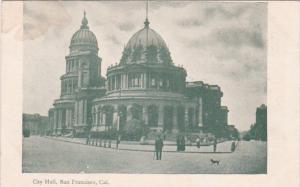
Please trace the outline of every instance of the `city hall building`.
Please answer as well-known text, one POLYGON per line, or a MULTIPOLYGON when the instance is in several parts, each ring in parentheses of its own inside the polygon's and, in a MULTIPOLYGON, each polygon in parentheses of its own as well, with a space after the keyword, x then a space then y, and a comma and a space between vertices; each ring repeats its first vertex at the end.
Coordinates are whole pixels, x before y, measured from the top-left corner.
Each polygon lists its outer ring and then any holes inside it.
POLYGON ((88 21, 84 12, 84 16, 79 30, 75 32, 71 39, 69 47, 70 51, 66 58, 66 73, 60 77, 61 83, 61 93, 60 98, 54 101, 53 107, 49 111, 49 121, 53 135, 61 135, 62 131, 75 134, 86 132, 87 130, 92 132, 103 131, 113 128, 120 130, 127 123, 133 119, 140 120, 153 131, 172 132, 176 133, 197 130, 203 130, 213 127, 228 126, 227 117, 228 111, 227 107, 221 105, 221 99, 223 94, 219 86, 206 84, 201 81, 189 82, 186 81, 187 74, 185 69, 181 66, 174 65, 176 60, 171 58, 171 54, 163 38, 154 30, 150 26, 148 19, 145 20, 144 26, 131 37, 120 56, 120 63, 109 66, 106 72, 106 77, 101 77, 101 66, 102 60, 98 53, 99 48, 96 36, 89 28, 88 21))

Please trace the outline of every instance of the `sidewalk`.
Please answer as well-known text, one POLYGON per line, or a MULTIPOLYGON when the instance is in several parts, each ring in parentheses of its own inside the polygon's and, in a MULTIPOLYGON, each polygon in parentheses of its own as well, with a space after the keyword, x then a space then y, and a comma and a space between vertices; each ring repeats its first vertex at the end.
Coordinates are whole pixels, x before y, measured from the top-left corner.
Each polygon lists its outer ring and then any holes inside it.
MULTIPOLYGON (((153 152, 154 150, 154 145, 142 145, 137 142, 121 142, 118 147, 119 150, 134 151, 153 152)), ((81 144, 89 146, 95 146, 100 147, 100 143, 98 142, 94 142, 94 144, 91 140, 91 144, 87 145, 86 142, 86 138, 77 138, 57 137, 53 137, 47 136, 46 138, 67 142, 81 144)), ((209 146, 200 146, 202 147, 198 148, 195 146, 186 146, 186 150, 183 152, 178 152, 179 153, 214 153, 213 150, 213 146, 209 146)), ((232 141, 228 141, 226 142, 218 143, 217 146, 217 152, 214 152, 217 153, 231 153, 230 150, 231 145, 232 141)), ((165 144, 167 145, 164 145, 163 150, 165 152, 176 152, 176 145, 169 144, 165 144)), ((104 143, 102 141, 102 148, 113 149, 117 149, 116 146, 116 141, 111 140, 111 146, 112 147, 108 148, 108 142, 106 147, 104 147, 104 143)))

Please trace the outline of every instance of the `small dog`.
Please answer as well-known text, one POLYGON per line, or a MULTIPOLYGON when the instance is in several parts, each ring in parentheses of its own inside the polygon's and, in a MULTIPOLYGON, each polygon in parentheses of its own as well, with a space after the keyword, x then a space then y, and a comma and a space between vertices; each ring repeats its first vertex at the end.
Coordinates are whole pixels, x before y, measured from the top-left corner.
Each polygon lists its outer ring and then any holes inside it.
POLYGON ((220 161, 218 160, 210 159, 210 160, 212 164, 217 164, 218 166, 220 161))

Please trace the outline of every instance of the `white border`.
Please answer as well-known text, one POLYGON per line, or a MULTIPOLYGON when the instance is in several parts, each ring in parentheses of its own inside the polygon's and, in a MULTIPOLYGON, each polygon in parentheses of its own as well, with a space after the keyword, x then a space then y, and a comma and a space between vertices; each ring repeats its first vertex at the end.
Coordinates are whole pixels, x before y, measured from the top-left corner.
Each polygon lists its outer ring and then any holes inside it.
MULTIPOLYGON (((281 186, 295 187, 299 187, 299 139, 299 77, 299 35, 300 31, 299 26, 300 21, 299 12, 299 2, 269 2, 268 9, 268 115, 268 173, 260 175, 233 175, 229 174, 223 175, 158 175, 97 174, 22 174, 21 166, 22 146, 21 142, 22 106, 22 42, 17 34, 22 28, 22 23, 23 7, 22 2, 2 2, 2 15, 10 15, 2 18, 2 26, 5 26, 6 22, 17 21, 17 23, 9 32, 1 34, 1 182, 0 186, 4 187, 37 186, 32 184, 32 179, 37 178, 42 179, 46 178, 67 179, 73 178, 80 179, 107 179, 111 182, 109 186, 126 186, 130 187, 137 186, 149 187, 158 186, 187 186, 191 187, 195 186, 216 187, 251 187, 255 186, 272 187, 281 186)), ((88 186, 86 185, 71 185, 74 186, 88 186)), ((70 185, 62 185, 65 187, 70 185)))

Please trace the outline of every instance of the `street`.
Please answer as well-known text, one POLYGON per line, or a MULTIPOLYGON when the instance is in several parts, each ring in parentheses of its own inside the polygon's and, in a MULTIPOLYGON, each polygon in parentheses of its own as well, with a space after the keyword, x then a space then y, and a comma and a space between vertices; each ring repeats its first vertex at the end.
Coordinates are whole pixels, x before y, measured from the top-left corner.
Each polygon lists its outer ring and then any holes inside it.
POLYGON ((233 153, 184 153, 164 152, 161 162, 153 159, 154 154, 152 152, 134 151, 119 150, 90 146, 51 139, 43 137, 33 136, 28 138, 23 138, 23 164, 22 168, 24 173, 127 173, 138 174, 142 173, 149 174, 155 173, 160 174, 203 174, 230 173, 234 174, 267 173, 267 146, 266 142, 241 142, 237 150, 233 153), (220 161, 219 165, 211 163, 210 159, 216 160, 220 161))

